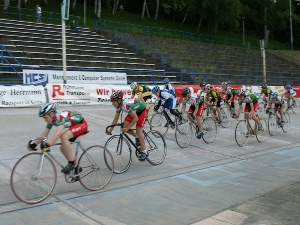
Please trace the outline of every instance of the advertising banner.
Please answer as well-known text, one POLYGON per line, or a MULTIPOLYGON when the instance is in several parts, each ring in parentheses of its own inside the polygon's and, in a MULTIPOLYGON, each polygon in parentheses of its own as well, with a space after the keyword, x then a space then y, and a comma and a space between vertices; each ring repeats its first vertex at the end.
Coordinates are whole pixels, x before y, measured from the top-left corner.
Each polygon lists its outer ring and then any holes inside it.
POLYGON ((45 91, 43 86, 21 86, 17 85, 19 86, 0 86, 0 107, 25 107, 38 105, 45 104, 46 102, 46 96, 45 91))
MULTIPOLYGON (((114 84, 127 84, 127 77, 126 73, 108 72, 100 72, 78 71, 67 71, 66 76, 66 80, 68 84, 109 84, 107 85, 114 84)), ((63 71, 51 70, 23 70, 23 84, 43 85, 44 86, 48 83, 59 83, 63 84, 63 71)))

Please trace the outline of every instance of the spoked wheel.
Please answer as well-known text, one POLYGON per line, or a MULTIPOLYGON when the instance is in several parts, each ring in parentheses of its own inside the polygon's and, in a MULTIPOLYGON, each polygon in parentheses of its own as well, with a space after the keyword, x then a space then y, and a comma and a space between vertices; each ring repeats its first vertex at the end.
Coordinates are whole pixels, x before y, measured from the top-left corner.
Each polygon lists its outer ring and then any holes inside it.
POLYGON ((90 147, 83 152, 79 159, 77 169, 78 167, 79 180, 82 186, 89 190, 93 191, 95 190, 99 190, 105 187, 110 181, 113 175, 114 163, 113 158, 111 154, 108 150, 101 146, 96 145, 90 147))
POLYGON ((175 132, 175 138, 177 143, 179 147, 184 148, 188 147, 190 145, 192 138, 192 126, 189 120, 188 120, 186 115, 183 115, 184 121, 182 124, 179 124, 179 121, 176 117, 176 124, 177 124, 175 132))
POLYGON ((241 147, 245 146, 249 140, 249 136, 250 136, 247 126, 247 121, 245 120, 240 120, 236 126, 235 131, 235 139, 237 144, 241 147))
POLYGON ((283 112, 283 117, 284 127, 283 125, 282 129, 285 133, 289 131, 290 127, 290 118, 289 113, 285 112, 283 112))
POLYGON ((151 117, 150 124, 150 130, 155 130, 157 131, 164 136, 165 136, 168 131, 169 127, 169 122, 166 117, 163 113, 164 112, 157 112, 151 117))
MULTIPOLYGON (((109 169, 114 171, 115 173, 120 174, 126 172, 129 168, 132 162, 132 150, 130 146, 130 144, 126 138, 122 137, 119 136, 121 135, 114 135, 107 140, 104 147, 110 152, 114 159, 114 168, 111 168, 109 162, 105 161, 106 164, 109 169)), ((106 159, 106 157, 103 158, 106 159)), ((105 153, 106 155, 106 150, 105 153)))
POLYGON ((272 114, 271 114, 268 119, 268 130, 270 135, 273 136, 276 134, 278 126, 277 124, 276 115, 272 114))
POLYGON ((157 131, 153 130, 148 132, 147 133, 145 136, 145 141, 146 149, 148 152, 147 160, 150 164, 154 165, 158 165, 162 163, 164 160, 166 156, 166 153, 167 149, 164 137, 157 131))
POLYGON ((226 128, 230 125, 232 117, 231 116, 231 112, 229 107, 225 105, 226 106, 223 106, 220 108, 221 112, 221 121, 223 121, 219 124, 224 128, 226 128))
POLYGON ((300 113, 300 103, 299 99, 295 99, 295 102, 292 108, 293 113, 300 113))
POLYGON ((205 142, 207 143, 211 143, 215 140, 217 133, 217 125, 214 119, 210 117, 207 117, 203 119, 203 137, 202 137, 205 142))
POLYGON ((265 141, 267 134, 267 123, 265 119, 259 118, 260 124, 261 122, 262 127, 261 131, 258 131, 258 126, 255 127, 257 127, 256 132, 256 137, 257 141, 261 143, 265 141))
POLYGON ((12 171, 10 181, 12 190, 15 196, 21 201, 25 203, 32 204, 41 202, 47 198, 52 192, 56 184, 57 178, 57 173, 56 168, 53 162, 47 155, 40 153, 29 153, 20 158, 15 165, 12 171))

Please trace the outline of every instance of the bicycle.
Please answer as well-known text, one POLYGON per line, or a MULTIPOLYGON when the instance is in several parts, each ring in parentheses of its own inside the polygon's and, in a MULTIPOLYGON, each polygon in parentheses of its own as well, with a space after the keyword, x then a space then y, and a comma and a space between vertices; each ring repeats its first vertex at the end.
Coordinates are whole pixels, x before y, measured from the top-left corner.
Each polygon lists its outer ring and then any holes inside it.
MULTIPOLYGON (((258 131, 258 127, 254 120, 249 120, 247 115, 247 119, 243 119, 238 122, 235 129, 235 139, 237 144, 241 147, 245 146, 248 142, 249 141, 249 137, 253 137, 252 138, 255 136, 258 142, 261 143, 265 141, 267 133, 267 125, 266 120, 257 116, 262 126, 262 129, 259 133, 258 131)), ((250 113, 248 112, 243 112, 248 115, 250 113)))
MULTIPOLYGON (((175 138, 177 143, 179 147, 184 148, 188 147, 190 144, 192 140, 193 133, 193 129, 194 129, 196 138, 199 131, 199 130, 198 126, 191 122, 191 118, 194 119, 190 112, 189 115, 186 113, 184 113, 183 118, 187 117, 188 119, 188 123, 186 123, 185 128, 183 129, 176 129, 175 134, 175 138), (187 114, 187 116, 184 115, 187 114)), ((211 143, 215 140, 217 133, 217 126, 216 122, 213 118, 209 117, 204 117, 206 118, 202 118, 203 130, 202 129, 203 135, 202 137, 205 143, 211 143)))
MULTIPOLYGON (((135 144, 129 136, 128 134, 123 132, 122 130, 124 123, 117 123, 117 124, 106 127, 106 133, 109 128, 116 126, 120 126, 120 134, 111 136, 105 143, 105 147, 108 151, 113 153, 115 162, 115 167, 111 169, 109 163, 106 165, 115 173, 120 174, 126 172, 129 168, 132 162, 132 151, 131 144, 135 150, 135 153, 138 159, 141 153, 140 147, 135 144)), ((143 129, 143 133, 145 137, 145 143, 147 151, 147 155, 148 155, 146 159, 150 164, 154 165, 158 165, 162 163, 166 157, 166 153, 167 149, 164 137, 157 131, 151 130, 146 133, 143 129)))
MULTIPOLYGON (((12 170, 10 181, 11 187, 14 194, 20 201, 29 204, 39 203, 46 199, 52 192, 56 186, 57 178, 57 170, 54 162, 58 164, 61 168, 65 168, 55 157, 52 153, 51 155, 50 149, 46 152, 42 151, 40 152, 31 152, 26 154, 17 161, 12 170)), ((82 186, 90 191, 94 191, 102 189, 109 183, 112 178, 113 173, 106 165, 109 164, 110 168, 114 168, 114 163, 113 158, 109 151, 101 146, 97 145, 92 146, 86 149, 83 147, 80 141, 80 137, 70 139, 71 144, 76 144, 75 161, 76 163, 79 149, 83 150, 78 162, 73 170, 65 174, 65 179, 67 183, 72 183, 79 181, 82 186), (105 167, 103 160, 103 153, 105 156, 105 167)), ((47 137, 43 138, 36 138, 29 141, 30 144, 39 139, 43 142, 47 142, 47 137)), ((52 146, 60 146, 62 143, 57 143, 52 146)), ((37 149, 32 150, 37 151, 37 149)))
POLYGON ((294 114, 299 113, 300 113, 300 103, 299 99, 296 99, 295 97, 295 102, 291 104, 290 103, 290 107, 288 107, 288 101, 291 101, 291 98, 285 97, 283 99, 285 103, 286 109, 286 111, 292 110, 292 111, 294 114))
POLYGON ((232 117, 231 115, 231 111, 228 105, 221 105, 220 109, 221 113, 221 122, 219 122, 218 114, 216 109, 216 105, 212 104, 207 104, 205 105, 209 107, 207 107, 205 113, 206 117, 207 117, 211 116, 214 120, 224 128, 226 128, 230 125, 232 117))
POLYGON ((282 112, 283 114, 283 126, 281 127, 280 124, 281 119, 280 114, 280 110, 275 110, 274 108, 274 110, 269 112, 268 125, 269 134, 272 136, 274 136, 276 133, 278 128, 282 128, 282 130, 286 133, 287 133, 290 127, 290 117, 288 112, 282 112))

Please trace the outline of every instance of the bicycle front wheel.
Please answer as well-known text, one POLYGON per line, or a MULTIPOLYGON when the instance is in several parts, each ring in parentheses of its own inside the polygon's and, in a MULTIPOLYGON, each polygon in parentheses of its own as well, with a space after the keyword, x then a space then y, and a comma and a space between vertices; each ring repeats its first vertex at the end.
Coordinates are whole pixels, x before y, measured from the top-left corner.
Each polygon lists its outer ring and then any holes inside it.
POLYGON ((283 119, 284 127, 283 125, 282 129, 285 133, 289 131, 290 127, 290 118, 289 113, 285 112, 283 112, 283 119))
POLYGON ((163 112, 157 112, 151 117, 150 124, 150 130, 155 130, 157 131, 164 136, 165 136, 169 128, 169 122, 163 112))
POLYGON ((147 160, 150 164, 154 165, 158 165, 162 163, 164 160, 166 156, 166 153, 167 149, 164 137, 157 131, 152 130, 152 131, 147 132, 145 136, 145 142, 146 148, 148 152, 147 160))
POLYGON ((132 150, 128 141, 122 134, 122 136, 118 135, 114 135, 107 140, 104 147, 110 152, 114 159, 114 168, 111 168, 109 162, 105 161, 108 168, 118 174, 120 174, 126 172, 129 168, 132 162, 132 150))
POLYGON ((203 140, 207 143, 211 143, 215 140, 217 133, 217 125, 214 119, 210 117, 207 117, 203 119, 203 140))
POLYGON ((224 128, 226 128, 230 125, 231 121, 231 112, 229 107, 227 106, 223 106, 220 108, 221 114, 221 121, 220 125, 224 128))
POLYGON ((188 119, 185 119, 184 123, 180 124, 178 124, 179 120, 177 119, 176 118, 177 123, 176 121, 177 124, 175 132, 175 138, 177 143, 179 147, 184 148, 188 147, 190 144, 192 140, 192 126, 188 119))
POLYGON ((295 99, 295 102, 293 103, 294 105, 293 104, 292 109, 293 113, 300 113, 300 103, 299 99, 295 99))
POLYGON ((15 196, 21 201, 28 204, 33 204, 41 202, 47 198, 52 192, 56 184, 57 179, 57 175, 56 168, 53 162, 47 155, 40 153, 29 153, 20 158, 17 162, 12 170, 11 177, 10 181, 12 190, 15 196))
POLYGON ((241 147, 245 146, 247 143, 249 139, 250 134, 249 133, 247 126, 247 121, 245 120, 240 120, 236 126, 235 131, 235 139, 237 144, 241 147))
POLYGON ((256 128, 256 137, 257 141, 261 143, 265 141, 267 134, 267 123, 265 119, 259 118, 260 124, 261 122, 262 127, 261 131, 258 131, 258 126, 256 126, 257 130, 256 128))
POLYGON ((270 135, 273 136, 276 134, 277 128, 278 127, 276 119, 276 115, 273 114, 269 116, 268 123, 268 130, 270 135))
POLYGON ((79 168, 78 175, 79 173, 79 180, 82 186, 87 189, 92 191, 99 190, 105 187, 110 181, 113 175, 114 163, 113 158, 110 152, 105 148, 99 145, 95 145, 88 148, 82 153, 79 159, 77 168, 79 168))

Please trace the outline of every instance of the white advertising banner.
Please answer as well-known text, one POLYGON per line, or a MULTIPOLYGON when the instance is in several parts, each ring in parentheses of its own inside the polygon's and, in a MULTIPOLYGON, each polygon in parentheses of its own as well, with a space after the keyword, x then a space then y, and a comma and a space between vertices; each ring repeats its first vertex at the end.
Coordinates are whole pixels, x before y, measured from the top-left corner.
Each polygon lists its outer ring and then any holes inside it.
POLYGON ((77 85, 67 84, 47 84, 46 86, 47 88, 49 101, 53 101, 58 102, 62 105, 89 105, 102 104, 106 102, 110 104, 110 95, 115 92, 121 90, 123 94, 125 100, 130 99, 132 94, 132 90, 130 89, 129 85, 107 85, 85 84, 77 85))
POLYGON ((22 86, 16 85, 18 86, 0 86, 0 107, 25 107, 38 105, 45 104, 46 102, 46 96, 45 91, 43 86, 22 86))
MULTIPOLYGON (((123 84, 127 84, 127 78, 126 73, 108 72, 100 72, 78 71, 67 71, 66 75, 67 83, 70 84, 123 84)), ((23 84, 37 84, 45 86, 48 83, 63 83, 63 71, 51 70, 23 70, 23 84)))

